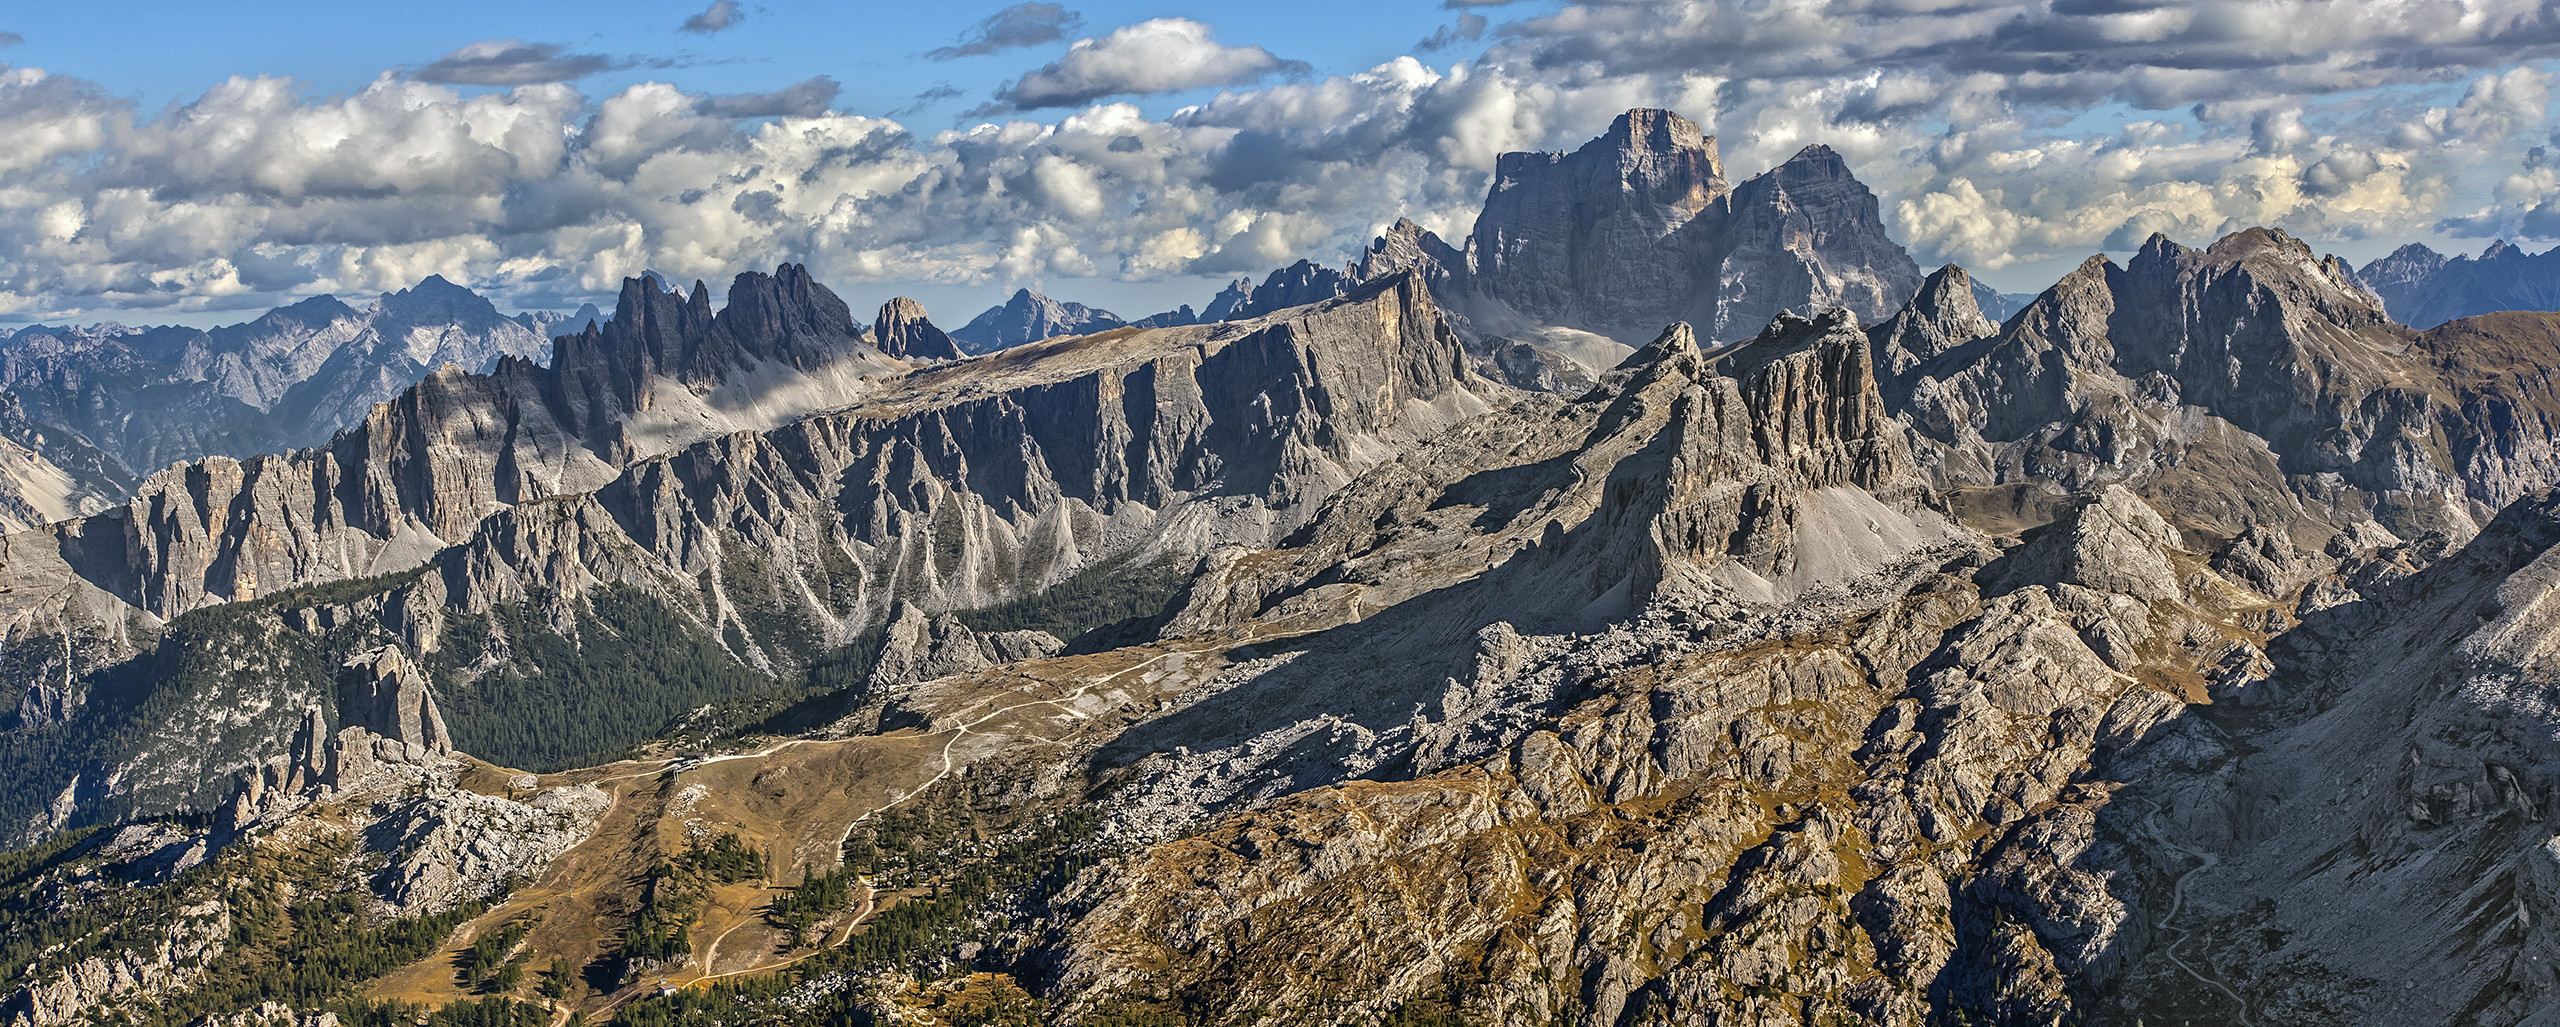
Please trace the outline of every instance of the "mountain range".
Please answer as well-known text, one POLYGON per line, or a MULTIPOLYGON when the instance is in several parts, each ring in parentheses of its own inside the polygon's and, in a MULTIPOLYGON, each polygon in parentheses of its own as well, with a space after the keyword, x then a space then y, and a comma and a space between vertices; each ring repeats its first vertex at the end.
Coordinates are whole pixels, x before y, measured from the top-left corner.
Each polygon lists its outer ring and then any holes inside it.
POLYGON ((2446 257, 2421 244, 2408 244, 2358 270, 2359 278, 2381 299, 2394 318, 2411 325, 2430 328, 2458 318, 2509 310, 2560 310, 2560 252, 2560 246, 2540 254, 2530 254, 2501 240, 2491 244, 2479 256, 2446 257))
POLYGON ((218 455, 242 457, 320 443, 446 363, 486 373, 504 357, 540 355, 553 328, 604 318, 591 306, 565 319, 555 314, 501 315, 487 300, 437 275, 359 309, 326 295, 270 311, 253 321, 206 330, 178 327, 131 329, 112 324, 67 329, 38 325, 0 334, 0 387, 13 396, 17 414, 0 425, 0 449, 13 471, 0 486, 0 519, 20 528, 95 511, 124 497, 140 477, 174 463, 218 455))
POLYGON ((1873 196, 1822 146, 1733 187, 1695 125, 1640 109, 1573 154, 1508 154, 1463 245, 1401 221, 1343 270, 1305 261, 1223 295, 1189 323, 1128 323, 1021 292, 965 347, 902 299, 864 323, 800 265, 737 275, 725 303, 641 277, 549 354, 432 371, 315 448, 176 464, 92 513, 0 536, 0 661, 18 705, 0 721, 0 827, 28 848, 0 858, 0 1021, 45 1027, 111 1011, 133 1023, 297 1023, 429 1016, 616 1022, 1887 1024, 2543 1022, 2558 1016, 2548 963, 2560 874, 2543 814, 2560 805, 2560 642, 2543 612, 2560 580, 2560 313, 2506 310, 2416 329, 2395 319, 2374 276, 2270 228, 2090 260, 1997 321, 1965 268, 1921 272, 1883 233, 1873 196))

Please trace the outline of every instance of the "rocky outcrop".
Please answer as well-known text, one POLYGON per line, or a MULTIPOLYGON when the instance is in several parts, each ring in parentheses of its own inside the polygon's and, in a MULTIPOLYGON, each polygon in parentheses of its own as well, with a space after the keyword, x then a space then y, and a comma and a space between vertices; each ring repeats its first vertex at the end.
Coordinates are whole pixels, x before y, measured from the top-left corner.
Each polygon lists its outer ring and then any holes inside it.
POLYGON ((2006 575, 2013 581, 2075 585, 2100 591, 2128 595, 2146 602, 2181 598, 2180 574, 2166 555, 2179 549, 2178 533, 2148 504, 2122 485, 2113 485, 2009 554, 2006 575))
POLYGON ((397 646, 387 646, 358 655, 349 661, 341 685, 339 709, 344 728, 364 730, 383 741, 401 747, 412 761, 455 752, 425 675, 397 646))
POLYGON ((911 359, 961 359, 966 355, 952 338, 931 323, 922 305, 912 299, 897 297, 882 306, 877 313, 873 327, 873 338, 882 352, 892 356, 911 359))
POLYGON ((902 603, 886 625, 884 642, 865 686, 866 694, 877 697, 893 695, 905 686, 939 677, 973 672, 1013 662, 1055 655, 1065 644, 1044 631, 1022 630, 980 633, 971 630, 952 615, 929 616, 912 603, 902 603))
POLYGON ((385 809, 363 832, 363 849, 385 861, 369 885, 391 915, 402 916, 439 912, 494 894, 516 882, 528 881, 588 836, 596 822, 611 806, 611 797, 591 784, 547 789, 521 801, 451 788, 433 789, 385 809))
POLYGON ((1358 280, 1367 280, 1409 269, 1417 271, 1436 295, 1464 295, 1471 287, 1471 271, 1465 254, 1409 219, 1400 218, 1382 235, 1374 239, 1369 247, 1354 264, 1351 274, 1358 280))
POLYGON ((2377 296, 2394 319, 2418 329, 2432 328, 2455 319, 2503 311, 2560 311, 2560 247, 2533 255, 2500 239, 2477 256, 2461 255, 2448 258, 2421 244, 2411 243, 2354 271, 2357 279, 2377 296))
POLYGON ((1023 288, 1012 295, 1007 302, 981 313, 951 335, 971 352, 982 353, 1061 336, 1089 334, 1124 326, 1129 322, 1110 312, 1071 302, 1058 301, 1023 288))

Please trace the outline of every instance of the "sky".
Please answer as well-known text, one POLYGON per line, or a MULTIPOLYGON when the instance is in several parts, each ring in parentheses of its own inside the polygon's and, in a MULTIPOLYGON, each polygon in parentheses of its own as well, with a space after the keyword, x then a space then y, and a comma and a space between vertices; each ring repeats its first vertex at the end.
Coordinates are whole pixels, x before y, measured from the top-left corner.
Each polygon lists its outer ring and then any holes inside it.
POLYGON ((2560 145, 2549 117, 2560 8, 2546 0, 1686 0, 1205 3, 625 3, 125 3, 18 5, 0 17, 0 322, 219 323, 323 292, 358 301, 439 273, 516 310, 608 305, 621 279, 651 269, 721 291, 736 272, 802 261, 860 311, 909 294, 955 325, 1020 286, 1138 316, 1208 299, 1223 282, 1307 258, 1337 264, 1400 215, 1455 240, 1467 232, 1500 152, 1576 147, 1631 106, 1668 106, 1717 134, 1729 178, 1740 181, 1815 141, 1832 145, 1879 195, 1889 230, 1925 266, 1959 262, 2002 291, 2035 292, 2092 253, 2126 254, 2155 230, 2194 246, 2252 224, 2280 227, 2360 264, 2408 241, 2470 253, 2501 237, 2541 250, 2560 238, 2560 145))

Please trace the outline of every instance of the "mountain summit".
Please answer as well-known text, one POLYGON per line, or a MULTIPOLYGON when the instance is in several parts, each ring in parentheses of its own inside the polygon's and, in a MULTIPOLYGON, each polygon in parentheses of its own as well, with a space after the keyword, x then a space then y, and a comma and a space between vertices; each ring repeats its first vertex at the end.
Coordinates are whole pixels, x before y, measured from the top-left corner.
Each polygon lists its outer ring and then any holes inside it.
POLYGON ((1885 318, 1918 288, 1921 275, 1907 254, 1885 234, 1877 200, 1830 147, 1810 146, 1778 167, 1729 188, 1714 139, 1672 111, 1637 109, 1620 116, 1606 133, 1570 153, 1510 153, 1498 158, 1493 184, 1467 243, 1470 293, 1532 321, 1614 334, 1655 329, 1671 320, 1689 320, 1714 339, 1748 335, 1780 311, 1845 306, 1871 321, 1885 318))

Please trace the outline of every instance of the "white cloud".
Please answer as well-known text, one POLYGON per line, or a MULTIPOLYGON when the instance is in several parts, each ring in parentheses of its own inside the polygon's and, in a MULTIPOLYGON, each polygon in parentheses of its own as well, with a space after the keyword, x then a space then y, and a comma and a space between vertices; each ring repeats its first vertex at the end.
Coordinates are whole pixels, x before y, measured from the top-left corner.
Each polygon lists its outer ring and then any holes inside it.
POLYGON ((1029 72, 998 90, 996 100, 1004 107, 1018 110, 1078 106, 1111 96, 1152 94, 1251 83, 1275 74, 1303 74, 1310 69, 1302 62, 1283 60, 1260 46, 1227 46, 1214 41, 1206 24, 1180 18, 1158 18, 1119 28, 1104 37, 1079 40, 1059 60, 1029 72))

